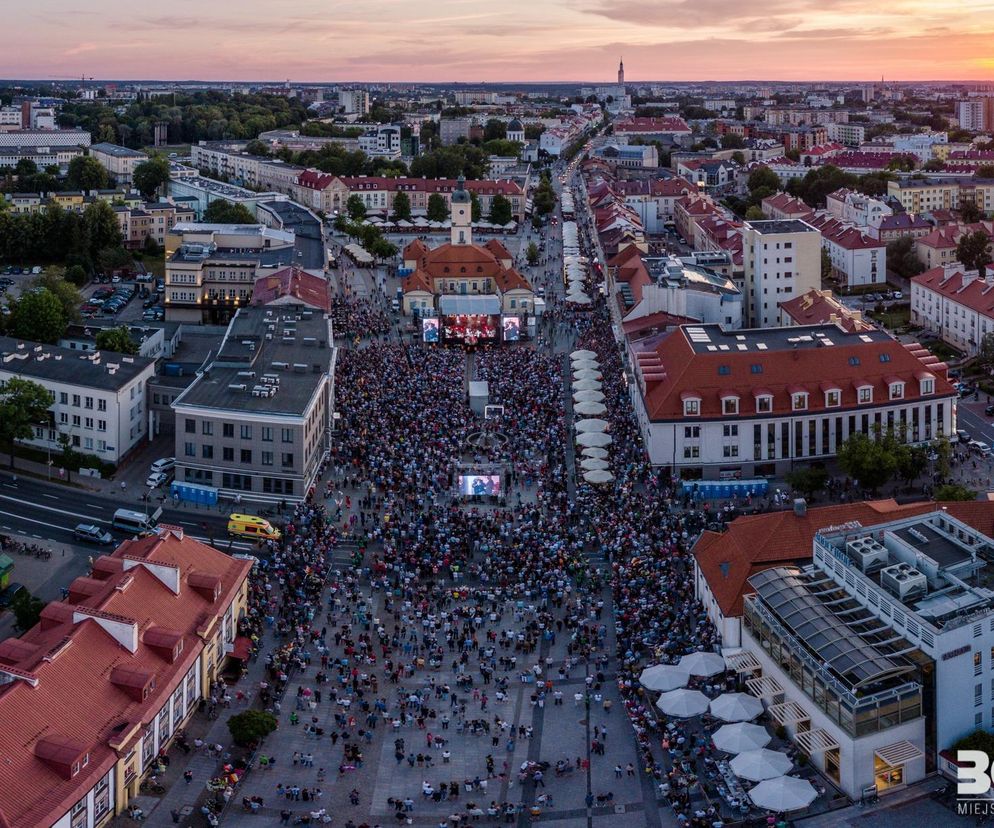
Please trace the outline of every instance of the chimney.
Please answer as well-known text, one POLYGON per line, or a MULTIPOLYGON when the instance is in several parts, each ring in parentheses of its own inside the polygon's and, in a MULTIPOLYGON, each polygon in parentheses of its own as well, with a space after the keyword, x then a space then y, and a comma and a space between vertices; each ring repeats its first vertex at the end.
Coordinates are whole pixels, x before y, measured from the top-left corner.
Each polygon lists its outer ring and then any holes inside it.
POLYGON ((795 516, 800 517, 806 516, 806 502, 804 498, 795 498, 793 502, 793 509, 795 516))

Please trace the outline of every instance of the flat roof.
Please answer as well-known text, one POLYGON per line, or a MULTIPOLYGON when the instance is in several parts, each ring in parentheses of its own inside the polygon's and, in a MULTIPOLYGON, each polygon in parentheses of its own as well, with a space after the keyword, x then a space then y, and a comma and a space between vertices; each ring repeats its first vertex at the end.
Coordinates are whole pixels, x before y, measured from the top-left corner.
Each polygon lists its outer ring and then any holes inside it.
POLYGON ((788 219, 786 220, 766 220, 748 221, 746 224, 760 234, 780 234, 804 232, 820 232, 808 224, 798 219, 788 219))
POLYGON ((695 325, 682 325, 682 331, 695 353, 748 352, 761 352, 792 350, 807 350, 842 345, 878 342, 893 342, 892 338, 885 332, 877 329, 855 332, 845 330, 834 324, 826 324, 780 328, 758 329, 724 330, 719 324, 695 325))
POLYGON ((320 312, 304 305, 277 305, 262 307, 246 307, 238 309, 211 363, 173 405, 226 411, 295 416, 303 415, 315 392, 329 373, 334 352, 329 320, 320 312), (254 394, 254 390, 274 385, 278 390, 271 395, 254 394))
POLYGON ((90 146, 90 152, 96 151, 108 155, 123 158, 148 158, 147 154, 143 152, 105 142, 98 142, 90 146))
POLYGON ((153 364, 153 360, 138 356, 130 356, 104 351, 81 351, 2 336, 0 340, 0 370, 26 377, 109 391, 117 391, 126 386, 153 364))

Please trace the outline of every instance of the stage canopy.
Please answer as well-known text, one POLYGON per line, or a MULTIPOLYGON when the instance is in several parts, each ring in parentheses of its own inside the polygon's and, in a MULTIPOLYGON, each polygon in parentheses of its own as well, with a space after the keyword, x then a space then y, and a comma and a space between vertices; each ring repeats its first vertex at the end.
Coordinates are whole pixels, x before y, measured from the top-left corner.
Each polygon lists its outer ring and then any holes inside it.
POLYGON ((459 295, 447 294, 439 297, 439 312, 443 315, 499 315, 501 311, 500 299, 495 295, 459 295))

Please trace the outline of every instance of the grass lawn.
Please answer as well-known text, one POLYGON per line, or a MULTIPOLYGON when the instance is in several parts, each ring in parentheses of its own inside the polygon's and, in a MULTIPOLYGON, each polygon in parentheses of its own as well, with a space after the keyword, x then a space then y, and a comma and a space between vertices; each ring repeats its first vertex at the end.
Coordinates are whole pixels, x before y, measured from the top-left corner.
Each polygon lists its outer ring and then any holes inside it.
POLYGON ((879 313, 873 312, 869 314, 871 318, 883 325, 888 329, 893 331, 905 328, 910 325, 910 305, 896 307, 879 313))

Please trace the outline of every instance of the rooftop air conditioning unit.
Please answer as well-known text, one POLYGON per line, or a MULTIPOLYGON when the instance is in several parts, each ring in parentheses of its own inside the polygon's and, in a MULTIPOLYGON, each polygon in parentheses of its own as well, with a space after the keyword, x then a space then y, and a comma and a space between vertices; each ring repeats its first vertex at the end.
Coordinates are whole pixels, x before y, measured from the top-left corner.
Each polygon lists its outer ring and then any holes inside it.
POLYGON ((228 390, 236 392, 242 392, 246 390, 247 386, 246 384, 233 383, 228 385, 228 390))
POLYGON ((880 583, 886 590, 897 597, 903 602, 922 597, 926 594, 928 585, 925 574, 905 563, 900 563, 882 569, 880 575, 880 583))
POLYGON ((846 551, 860 570, 864 573, 875 572, 887 565, 889 558, 887 548, 873 537, 860 537, 847 542, 846 551))

